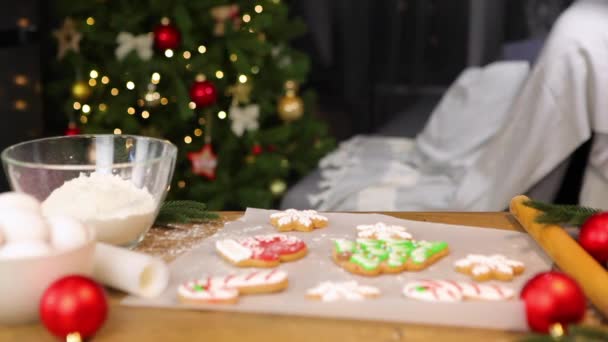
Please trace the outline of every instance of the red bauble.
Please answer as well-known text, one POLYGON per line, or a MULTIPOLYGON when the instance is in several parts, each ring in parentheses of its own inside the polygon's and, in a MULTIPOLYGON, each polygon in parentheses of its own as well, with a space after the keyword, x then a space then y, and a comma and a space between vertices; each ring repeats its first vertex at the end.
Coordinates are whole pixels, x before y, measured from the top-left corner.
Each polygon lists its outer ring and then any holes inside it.
POLYGON ((217 91, 213 83, 209 81, 195 81, 192 85, 189 92, 190 98, 196 105, 199 108, 205 107, 211 105, 216 102, 217 96, 217 91))
POLYGON ((79 135, 81 132, 80 128, 74 123, 72 122, 71 121, 68 125, 67 129, 65 131, 65 135, 68 136, 79 135))
POLYGON ((251 153, 256 156, 261 154, 263 151, 262 146, 258 144, 256 144, 252 146, 251 153))
POLYGON ((575 281, 563 273, 551 271, 538 274, 529 280, 522 289, 521 296, 525 303, 526 312, 528 324, 532 330, 543 333, 547 333, 552 325, 559 322, 565 328, 570 324, 579 322, 584 317, 586 306, 586 299, 581 289, 575 281))
POLYGON ((581 227, 578 240, 581 246, 601 264, 605 266, 608 261, 608 212, 604 212, 595 214, 588 218, 581 227))
POLYGON ((50 332, 60 338, 64 339, 70 333, 79 333, 83 339, 94 335, 106 320, 108 308, 106 296, 103 288, 94 281, 84 276, 72 275, 59 279, 49 286, 43 294, 40 304, 40 317, 43 323, 50 332))
POLYGON ((179 30, 174 26, 169 24, 167 25, 158 25, 154 30, 153 37, 154 35, 154 44, 157 49, 162 50, 171 49, 175 49, 180 46, 181 38, 181 34, 179 30))

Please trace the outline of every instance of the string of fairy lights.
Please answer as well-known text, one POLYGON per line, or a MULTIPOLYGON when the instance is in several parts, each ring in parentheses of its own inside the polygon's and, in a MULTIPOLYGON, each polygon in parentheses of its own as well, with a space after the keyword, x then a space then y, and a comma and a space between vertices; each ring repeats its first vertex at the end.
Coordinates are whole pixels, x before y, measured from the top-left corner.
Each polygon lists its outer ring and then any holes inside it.
MULTIPOLYGON (((138 99, 137 103, 139 107, 144 107, 146 103, 155 103, 156 101, 164 106, 169 104, 170 100, 166 97, 161 96, 159 92, 154 90, 146 92, 142 99, 138 99)), ((80 123, 84 125, 88 123, 88 116, 92 113, 93 109, 91 105, 77 100, 73 102, 73 109, 81 112, 79 119, 80 123)), ((106 75, 101 76, 98 70, 92 69, 89 74, 88 86, 95 87, 100 83, 103 85, 110 85, 110 78, 106 75)), ((150 82, 152 86, 158 85, 161 80, 161 74, 158 72, 153 72, 150 78, 150 82)), ((132 91, 136 89, 136 85, 133 81, 127 80, 124 85, 127 91, 132 91)), ((237 76, 237 82, 244 84, 248 82, 249 78, 246 74, 241 74, 237 76)), ((167 58, 171 58, 175 57, 175 51, 172 49, 165 49, 162 54, 167 58)), ((193 52, 186 50, 181 53, 181 57, 185 60, 190 60, 193 56, 193 52)), ((118 96, 121 92, 120 87, 113 86, 110 90, 110 96, 118 96)), ((144 109, 139 113, 142 119, 149 119, 151 115, 150 110, 144 109)), ((252 15, 248 13, 244 13, 240 19, 245 23, 250 23, 252 19, 252 15)), ((224 78, 225 74, 223 70, 219 69, 213 73, 216 79, 220 80, 224 78)), ((203 43, 195 49, 201 56, 207 52, 207 48, 203 43)), ((228 116, 226 110, 219 110, 216 114, 218 119, 223 120, 228 116)), ((134 106, 126 107, 126 114, 132 116, 138 112, 134 106)), ((100 112, 104 112, 108 110, 108 105, 102 102, 96 107, 100 112)), ((254 64, 250 70, 251 74, 256 76, 260 71, 260 67, 254 64)), ((259 4, 253 7, 254 13, 261 14, 265 8, 259 4)), ((203 135, 203 131, 200 127, 193 130, 193 136, 199 137, 203 135)), ((96 21, 94 17, 88 17, 85 21, 87 25, 91 26, 95 25, 96 21)), ((234 63, 238 61, 238 55, 235 53, 230 53, 229 60, 234 63)), ((182 139, 186 144, 190 144, 193 140, 191 135, 187 135, 182 139)), ((197 108, 196 104, 191 100, 188 104, 189 109, 194 110, 197 108)), ((161 18, 161 24, 168 25, 171 21, 167 18, 161 18)), ((122 130, 118 127, 113 130, 114 134, 122 134, 122 130)), ((205 124, 205 119, 201 117, 199 121, 200 126, 205 124)), ((190 71, 193 65, 186 63, 185 68, 190 71)), ((274 3, 279 3, 281 0, 273 0, 274 3)), ((249 28, 249 32, 254 33, 253 29, 249 28)))

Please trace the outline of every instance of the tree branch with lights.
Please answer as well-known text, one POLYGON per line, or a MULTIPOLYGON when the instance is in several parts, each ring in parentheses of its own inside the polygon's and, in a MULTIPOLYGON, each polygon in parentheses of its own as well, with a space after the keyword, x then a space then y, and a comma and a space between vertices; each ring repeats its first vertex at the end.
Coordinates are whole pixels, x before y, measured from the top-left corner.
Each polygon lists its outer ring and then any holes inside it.
POLYGON ((276 206, 288 187, 315 167, 319 159, 335 146, 325 124, 313 115, 314 94, 309 91, 300 92, 299 85, 305 83, 309 67, 309 57, 290 46, 289 42, 304 32, 303 23, 289 17, 288 6, 278 0, 240 1, 229 2, 217 0, 194 1, 180 0, 169 2, 154 0, 132 2, 122 1, 78 1, 57 1, 57 11, 66 19, 53 35, 57 42, 57 61, 52 64, 51 81, 45 88, 53 105, 66 113, 68 129, 65 134, 95 133, 134 134, 166 138, 178 145, 179 153, 170 198, 187 199, 206 202, 210 210, 276 206))

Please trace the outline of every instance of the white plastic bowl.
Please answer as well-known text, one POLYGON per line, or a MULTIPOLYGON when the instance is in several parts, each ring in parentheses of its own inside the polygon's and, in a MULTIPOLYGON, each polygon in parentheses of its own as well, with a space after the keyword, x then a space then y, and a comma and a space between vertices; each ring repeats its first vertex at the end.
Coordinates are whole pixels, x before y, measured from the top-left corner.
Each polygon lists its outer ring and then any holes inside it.
POLYGON ((0 324, 14 324, 38 321, 40 299, 45 290, 56 280, 64 276, 75 274, 90 276, 93 270, 95 249, 94 231, 89 230, 89 242, 79 247, 68 250, 55 252, 46 256, 9 259, 0 259, 0 324))

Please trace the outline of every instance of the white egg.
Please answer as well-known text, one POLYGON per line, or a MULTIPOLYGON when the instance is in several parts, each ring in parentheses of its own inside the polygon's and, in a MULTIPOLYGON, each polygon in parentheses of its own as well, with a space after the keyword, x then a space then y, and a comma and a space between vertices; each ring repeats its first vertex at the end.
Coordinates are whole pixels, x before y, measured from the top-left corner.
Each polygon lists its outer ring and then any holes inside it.
POLYGON ((10 192, 0 193, 0 210, 12 210, 16 209, 23 210, 27 210, 37 212, 41 212, 41 205, 39 201, 34 197, 30 195, 24 193, 10 192))
POLYGON ((86 229, 79 221, 68 216, 58 215, 53 215, 46 218, 50 228, 50 242, 53 247, 58 250, 64 250, 78 247, 84 245, 88 240, 88 235, 86 229))
POLYGON ((0 259, 14 259, 28 257, 44 256, 50 254, 52 250, 49 245, 44 242, 40 241, 32 240, 27 241, 22 241, 9 243, 0 248, 0 259))
POLYGON ((7 243, 30 240, 48 241, 49 231, 47 224, 41 215, 25 210, 0 210, 0 230, 3 231, 6 242, 7 243))

